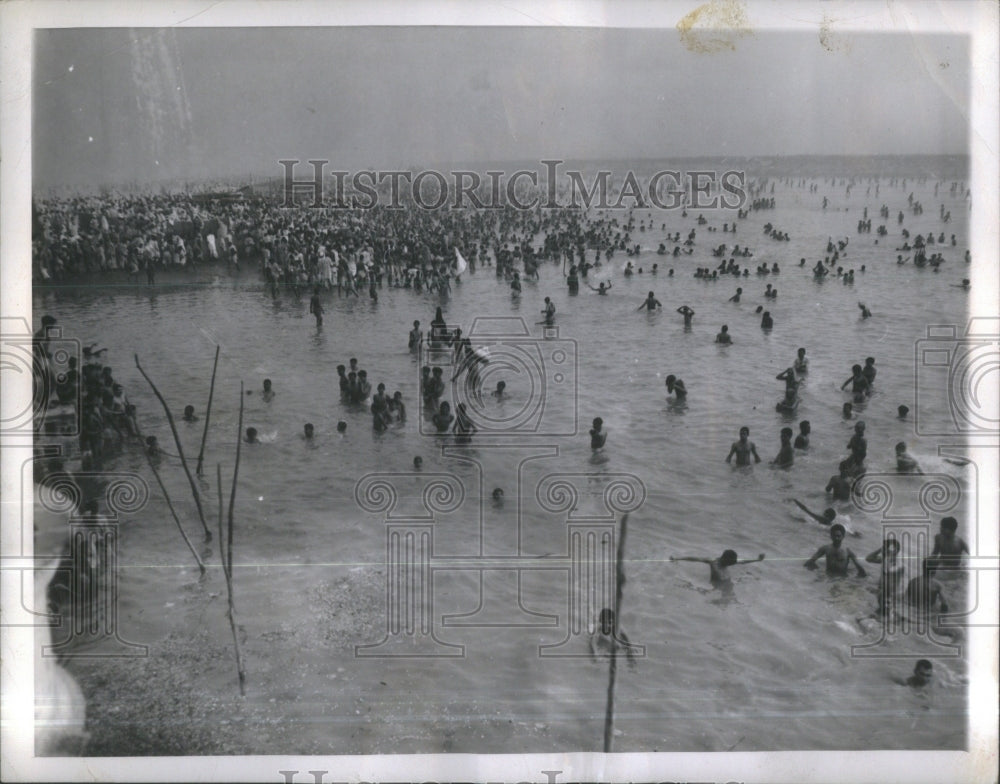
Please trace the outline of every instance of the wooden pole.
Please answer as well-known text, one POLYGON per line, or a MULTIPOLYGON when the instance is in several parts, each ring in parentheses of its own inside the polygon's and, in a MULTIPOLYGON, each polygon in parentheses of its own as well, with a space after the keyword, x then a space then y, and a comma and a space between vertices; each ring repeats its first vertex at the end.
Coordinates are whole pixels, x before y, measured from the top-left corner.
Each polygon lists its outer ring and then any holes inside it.
MULTIPOLYGON (((218 531, 220 539, 220 549, 225 541, 223 523, 224 503, 222 491, 222 485, 221 464, 217 464, 217 481, 218 503, 218 531)), ((227 562, 223 556, 222 561, 225 577, 229 577, 227 562)))
POLYGON ((197 562, 202 575, 205 574, 206 568, 185 532, 177 515, 172 505, 169 495, 155 466, 151 457, 147 453, 147 458, 151 469, 163 493, 169 509, 185 542, 194 556, 197 562))
POLYGON ((246 672, 239 637, 236 616, 232 578, 233 556, 234 507, 241 450, 244 397, 243 383, 241 381, 239 421, 237 435, 237 450, 228 513, 228 527, 226 540, 222 542, 221 519, 221 466, 217 466, 220 495, 220 554, 226 579, 228 598, 228 613, 236 654, 239 683, 241 696, 245 696, 246 672))
POLYGON ((232 569, 232 551, 234 520, 233 516, 237 485, 237 481, 241 454, 242 431, 244 404, 244 389, 243 384, 241 381, 240 398, 240 408, 238 422, 237 443, 235 463, 231 492, 228 511, 228 541, 227 546, 228 568, 231 575, 232 569))
POLYGON ((617 547, 616 568, 616 575, 615 616, 611 634, 611 656, 609 670, 604 736, 604 753, 610 753, 613 749, 614 707, 614 698, 617 670, 618 629, 620 622, 623 587, 625 582, 624 561, 624 549, 627 526, 628 512, 622 518, 617 547))
POLYGON ((233 594, 231 568, 231 554, 226 552, 226 539, 223 527, 223 501, 221 477, 221 464, 217 464, 217 482, 219 506, 219 516, 220 558, 227 590, 227 613, 233 638, 236 655, 240 690, 241 696, 245 696, 245 671, 238 632, 233 594))
POLYGON ((202 476, 203 472, 203 460, 209 424, 211 410, 214 392, 214 386, 220 349, 218 344, 216 349, 210 388, 210 393, 207 406, 202 440, 196 468, 196 472, 198 476, 202 476))
POLYGON ((138 355, 134 354, 135 362, 137 368, 150 385, 154 393, 161 403, 165 411, 169 425, 173 434, 182 466, 189 481, 198 511, 200 520, 204 528, 206 541, 211 541, 212 535, 206 523, 196 483, 187 465, 180 439, 171 413, 168 405, 153 382, 140 365, 138 355))

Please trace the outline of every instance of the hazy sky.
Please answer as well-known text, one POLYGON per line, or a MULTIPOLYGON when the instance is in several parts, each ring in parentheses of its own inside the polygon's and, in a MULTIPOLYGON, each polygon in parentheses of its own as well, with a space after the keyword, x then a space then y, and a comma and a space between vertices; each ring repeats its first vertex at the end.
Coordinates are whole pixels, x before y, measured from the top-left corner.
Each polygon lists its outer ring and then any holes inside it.
POLYGON ((34 178, 37 186, 247 174, 279 174, 278 158, 331 159, 333 168, 430 164, 446 161, 607 158, 658 158, 727 155, 966 153, 970 75, 969 40, 961 36, 905 34, 840 34, 833 46, 824 46, 817 33, 763 32, 737 39, 735 49, 706 54, 689 51, 676 30, 529 28, 348 28, 80 29, 38 31, 35 40, 33 139, 34 178))

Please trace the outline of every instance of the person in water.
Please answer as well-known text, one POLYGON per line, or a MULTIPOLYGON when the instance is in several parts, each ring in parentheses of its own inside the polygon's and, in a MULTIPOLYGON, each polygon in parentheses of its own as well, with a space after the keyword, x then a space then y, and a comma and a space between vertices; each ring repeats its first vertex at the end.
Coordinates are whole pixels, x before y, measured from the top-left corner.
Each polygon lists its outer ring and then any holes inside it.
POLYGON ((317 328, 318 327, 322 326, 324 310, 320 297, 320 291, 319 286, 315 286, 313 294, 310 301, 309 312, 315 316, 317 328))
POLYGON ((857 577, 865 577, 866 573, 853 552, 848 548, 842 546, 843 541, 846 531, 843 525, 836 523, 830 526, 830 534, 831 543, 820 547, 803 565, 811 570, 817 568, 817 561, 821 558, 825 558, 826 574, 833 577, 847 577, 851 562, 856 566, 857 577))
POLYGON ((793 388, 786 388, 785 395, 783 399, 776 404, 776 411, 781 413, 792 414, 796 411, 799 401, 796 392, 793 388))
POLYGON ((695 311, 686 305, 683 305, 676 310, 683 316, 685 327, 690 327, 695 311))
POLYGON ((432 421, 438 433, 441 434, 447 433, 453 422, 454 418, 450 411, 450 407, 449 402, 445 401, 440 404, 439 410, 432 416, 432 421))
POLYGON ((721 590, 725 594, 731 594, 733 590, 732 578, 729 573, 729 568, 735 565, 743 565, 758 562, 765 559, 765 554, 761 553, 757 558, 747 559, 740 561, 736 552, 731 549, 726 549, 719 558, 714 559, 703 557, 677 556, 670 556, 669 561, 674 562, 684 561, 708 564, 710 571, 710 581, 713 588, 721 590))
MULTIPOLYGON (((837 520, 838 516, 836 510, 829 506, 822 514, 818 514, 812 511, 802 503, 796 499, 791 499, 803 512, 818 523, 826 527, 832 526, 837 520)), ((849 535, 857 537, 861 537, 860 533, 853 530, 849 527, 849 518, 842 516, 843 522, 837 524, 842 526, 849 535)))
POLYGON ((809 361, 806 357, 806 348, 799 348, 797 351, 797 357, 793 364, 793 368, 796 373, 801 376, 807 374, 809 361))
POLYGON ((588 646, 592 658, 596 658, 599 654, 606 655, 619 648, 624 649, 630 669, 635 669, 635 652, 638 648, 629 641, 627 634, 619 628, 616 615, 613 609, 605 608, 600 611, 597 622, 591 629, 588 646), (602 653, 607 650, 607 654, 602 653))
POLYGON ((907 686, 914 689, 922 689, 928 686, 932 685, 933 673, 933 665, 931 661, 926 659, 920 659, 914 665, 913 673, 907 679, 897 678, 893 679, 898 685, 907 686))
POLYGON ((395 417, 395 420, 400 423, 405 423, 406 419, 406 408, 402 396, 402 392, 397 390, 388 402, 388 406, 390 414, 395 417))
POLYGON ((781 443, 779 452, 771 464, 781 468, 788 468, 792 466, 794 461, 794 452, 792 444, 793 429, 786 427, 781 430, 780 435, 781 443))
POLYGON ((420 321, 416 319, 413 323, 413 329, 409 332, 408 343, 408 348, 412 350, 418 348, 422 339, 422 332, 420 329, 420 321))
POLYGON ((578 268, 574 265, 570 265, 569 272, 566 278, 569 292, 571 293, 578 293, 579 285, 578 268))
POLYGON ((343 400, 349 397, 350 387, 350 381, 347 375, 346 367, 341 364, 337 366, 336 371, 338 375, 340 393, 343 400))
POLYGON ((865 561, 871 563, 876 563, 881 565, 878 589, 878 605, 875 617, 890 618, 895 614, 897 600, 902 590, 905 568, 899 561, 900 543, 897 538, 887 538, 881 547, 866 556, 865 561))
POLYGON ((748 439, 749 435, 749 428, 745 426, 740 428, 739 435, 739 440, 733 443, 730 451, 726 458, 726 462, 730 464, 733 455, 736 455, 736 466, 746 466, 750 465, 750 457, 753 456, 755 462, 759 463, 761 460, 756 450, 755 444, 748 439))
POLYGON ((869 392, 874 388, 874 382, 877 374, 877 370, 875 367, 875 357, 866 357, 865 364, 861 371, 865 378, 868 382, 869 392))
POLYGON ((861 470, 864 466, 864 461, 867 455, 867 441, 864 436, 865 430, 865 424, 862 420, 855 424, 854 434, 847 444, 850 453, 850 461, 854 470, 861 470))
POLYGON ((852 367, 852 376, 847 379, 841 386, 841 390, 845 389, 851 383, 854 402, 862 402, 867 395, 870 394, 870 385, 863 372, 861 364, 854 364, 852 367))
POLYGON ((910 580, 906 588, 905 597, 907 605, 912 608, 921 619, 925 619, 930 624, 931 630, 935 635, 956 638, 961 635, 957 627, 942 626, 938 621, 939 613, 949 613, 949 606, 942 585, 934 577, 935 565, 931 558, 925 558, 922 563, 920 576, 915 577, 910 580))
POLYGON ((548 296, 544 297, 545 307, 541 312, 544 316, 544 324, 547 326, 553 326, 556 310, 556 309, 554 304, 548 296))
POLYGON ((895 447, 895 453, 898 473, 917 474, 921 475, 924 473, 921 469, 917 461, 907 451, 905 442, 899 441, 895 447))
POLYGON ((604 447, 607 437, 607 432, 602 430, 603 422, 602 418, 595 418, 592 423, 592 428, 590 432, 592 450, 598 450, 604 447))
POLYGON ((431 323, 431 339, 437 341, 447 340, 449 336, 447 326, 443 316, 442 307, 437 307, 434 319, 431 323))
POLYGON ((679 401, 686 399, 687 392, 683 381, 672 374, 666 377, 665 384, 667 389, 668 399, 670 394, 675 395, 676 400, 679 401))
POLYGON ((715 343, 727 345, 732 343, 732 339, 728 332, 728 325, 722 325, 721 330, 716 336, 715 343))
POLYGON ((645 301, 636 310, 641 310, 645 307, 648 311, 652 311, 661 306, 661 302, 655 298, 654 292, 650 291, 645 301))
POLYGON ((786 391, 791 391, 793 394, 796 393, 799 385, 799 381, 793 366, 776 375, 776 380, 785 380, 786 391))
POLYGON ((794 448, 804 450, 809 448, 809 436, 811 432, 811 423, 807 420, 802 420, 799 424, 800 431, 793 444, 794 448))
POLYGON ((146 454, 151 458, 159 458, 164 454, 159 446, 157 437, 153 436, 147 436, 145 441, 146 447, 146 454))
POLYGON ((935 536, 933 549, 930 557, 931 563, 935 570, 940 569, 954 569, 960 567, 963 554, 970 555, 969 546, 961 537, 957 536, 958 523, 956 518, 948 516, 942 519, 940 523, 939 533, 935 536))

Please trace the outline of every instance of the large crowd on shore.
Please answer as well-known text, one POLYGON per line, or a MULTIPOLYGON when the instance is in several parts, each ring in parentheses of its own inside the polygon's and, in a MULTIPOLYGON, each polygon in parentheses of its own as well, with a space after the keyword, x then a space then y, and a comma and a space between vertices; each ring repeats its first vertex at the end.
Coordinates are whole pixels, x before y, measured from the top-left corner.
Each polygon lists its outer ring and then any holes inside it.
MULTIPOLYGON (((585 277, 589 267, 611 259, 615 253, 638 254, 637 233, 656 231, 652 223, 619 222, 620 211, 605 210, 598 218, 581 209, 521 209, 508 205, 498 209, 450 208, 435 210, 375 206, 371 208, 317 207, 307 203, 288 206, 281 200, 247 196, 206 200, 183 194, 82 196, 70 198, 38 198, 33 203, 33 278, 37 284, 68 282, 87 276, 111 281, 154 284, 158 272, 196 270, 205 265, 223 266, 232 271, 257 268, 268 285, 303 290, 309 285, 335 286, 345 294, 363 292, 373 283, 435 291, 446 289, 453 274, 454 249, 459 247, 471 271, 489 263, 499 276, 509 280, 518 269, 527 278, 537 277, 537 264, 543 260, 576 262, 585 277)), ((676 257, 693 253, 694 229, 682 240, 679 232, 666 239, 674 244, 672 251, 660 242, 658 254, 676 257)), ((739 215, 773 206, 773 199, 761 198, 768 182, 748 182, 749 207, 739 215)), ((699 215, 699 227, 707 221, 699 215)))

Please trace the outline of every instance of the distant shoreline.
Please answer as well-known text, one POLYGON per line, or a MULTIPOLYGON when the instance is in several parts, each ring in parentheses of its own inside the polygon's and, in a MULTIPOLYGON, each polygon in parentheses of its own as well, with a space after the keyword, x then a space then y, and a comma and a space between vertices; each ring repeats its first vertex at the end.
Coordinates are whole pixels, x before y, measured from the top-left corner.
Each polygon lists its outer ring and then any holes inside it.
MULTIPOLYGON (((971 155, 967 153, 944 153, 849 155, 716 155, 651 158, 597 158, 593 159, 563 158, 561 168, 587 170, 609 168, 615 171, 673 168, 694 169, 706 166, 741 167, 753 178, 794 177, 854 177, 968 179, 971 173, 971 155)), ((283 183, 283 169, 277 165, 273 170, 223 174, 196 181, 189 177, 179 177, 142 183, 33 184, 33 198, 47 198, 74 195, 101 195, 111 191, 124 195, 198 194, 204 191, 249 184, 261 192, 283 183)), ((498 167, 504 170, 543 169, 542 160, 557 159, 550 155, 542 155, 537 159, 494 161, 441 161, 424 164, 393 165, 385 168, 394 170, 459 169, 482 172, 498 167)), ((334 160, 335 168, 352 169, 334 160)))

